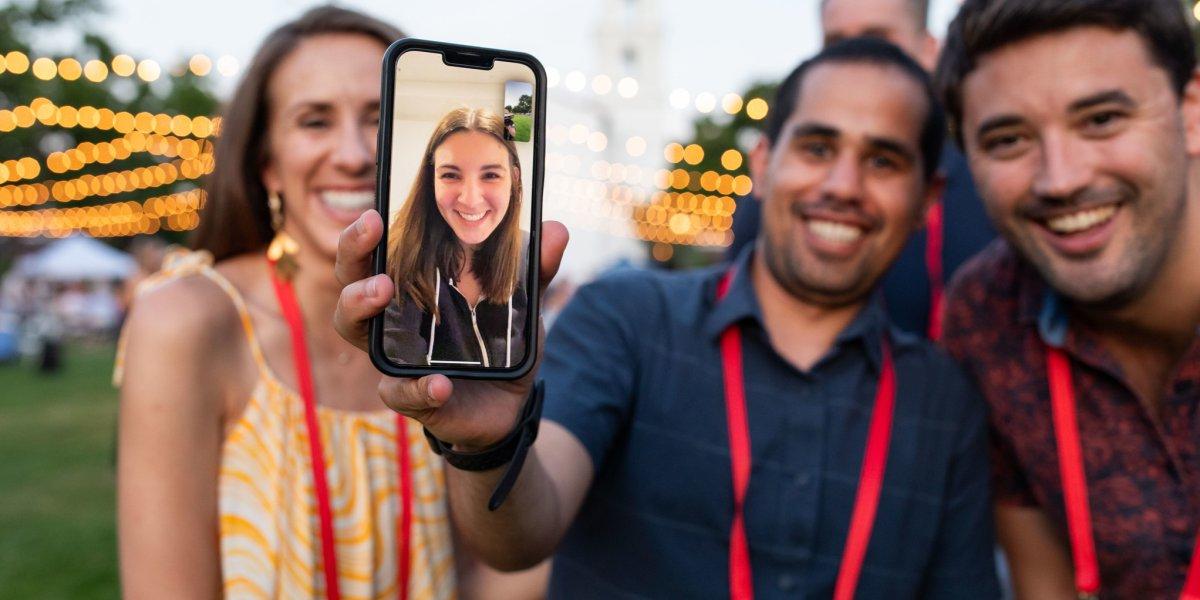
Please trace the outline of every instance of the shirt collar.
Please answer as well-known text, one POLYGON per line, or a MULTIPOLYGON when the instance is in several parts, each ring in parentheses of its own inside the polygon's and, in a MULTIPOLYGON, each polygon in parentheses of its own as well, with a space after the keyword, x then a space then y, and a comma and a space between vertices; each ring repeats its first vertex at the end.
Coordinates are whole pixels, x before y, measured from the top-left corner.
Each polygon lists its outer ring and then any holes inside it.
POLYGON ((703 334, 713 340, 722 334, 729 326, 747 319, 753 319, 761 326, 763 320, 760 306, 751 281, 750 270, 755 244, 747 244, 730 265, 723 267, 705 288, 708 305, 712 308, 703 324, 703 334), (731 273, 732 277, 725 297, 718 303, 716 296, 719 282, 731 273))
MULTIPOLYGON (((761 328, 764 322, 760 306, 749 274, 755 245, 751 244, 744 248, 730 265, 722 269, 705 289, 711 310, 704 321, 702 331, 707 338, 715 340, 730 326, 749 319, 761 328), (728 272, 734 274, 726 295, 719 303, 716 297, 718 283, 728 272)), ((882 289, 877 287, 868 301, 847 327, 842 330, 835 339, 831 353, 844 346, 860 342, 876 371, 882 367, 882 335, 889 330, 889 320, 884 309, 882 289)))
POLYGON ((1024 324, 1035 326, 1040 338, 1046 345, 1057 348, 1065 347, 1069 324, 1069 319, 1064 299, 1041 277, 1034 267, 1021 260, 1018 270, 1019 274, 1018 308, 1020 321, 1024 324))

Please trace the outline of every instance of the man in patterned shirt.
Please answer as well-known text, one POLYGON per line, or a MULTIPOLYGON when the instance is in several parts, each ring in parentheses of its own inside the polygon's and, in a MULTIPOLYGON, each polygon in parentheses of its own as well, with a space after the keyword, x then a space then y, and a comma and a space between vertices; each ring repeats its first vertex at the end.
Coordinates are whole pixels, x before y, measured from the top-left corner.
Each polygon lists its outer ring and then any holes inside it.
POLYGON ((1003 237, 961 270, 948 295, 944 343, 975 375, 992 409, 994 487, 998 534, 1008 555, 1019 597, 1045 598, 1104 593, 1107 598, 1178 598, 1187 577, 1200 517, 1200 162, 1200 86, 1190 31, 1178 0, 967 0, 950 28, 938 73, 939 86, 990 217, 1003 237))

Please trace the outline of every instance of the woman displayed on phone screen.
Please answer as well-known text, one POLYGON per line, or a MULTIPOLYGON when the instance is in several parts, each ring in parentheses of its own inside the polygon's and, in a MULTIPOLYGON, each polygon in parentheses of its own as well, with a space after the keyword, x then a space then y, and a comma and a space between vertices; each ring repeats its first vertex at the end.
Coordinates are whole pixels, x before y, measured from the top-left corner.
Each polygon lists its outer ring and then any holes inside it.
POLYGON ((387 358, 404 365, 450 365, 506 367, 520 363, 525 349, 524 323, 527 300, 524 278, 525 235, 520 228, 522 189, 518 155, 500 116, 486 109, 460 108, 448 112, 437 125, 422 155, 422 162, 408 197, 390 227, 387 262, 388 273, 396 283, 396 297, 385 312, 384 347, 387 358))

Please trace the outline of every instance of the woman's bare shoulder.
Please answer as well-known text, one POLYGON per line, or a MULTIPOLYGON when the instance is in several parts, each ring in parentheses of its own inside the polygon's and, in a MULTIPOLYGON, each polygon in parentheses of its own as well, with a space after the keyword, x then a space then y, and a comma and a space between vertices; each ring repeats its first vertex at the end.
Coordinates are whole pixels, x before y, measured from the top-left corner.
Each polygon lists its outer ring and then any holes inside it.
POLYGON ((240 297, 251 280, 247 277, 249 262, 238 257, 217 263, 213 268, 220 277, 215 278, 205 274, 203 268, 188 269, 165 278, 139 293, 132 306, 126 327, 131 343, 144 339, 173 356, 212 349, 216 352, 200 352, 205 360, 215 360, 233 354, 231 340, 241 340, 243 327, 240 313, 229 292, 218 280, 224 279, 240 297))

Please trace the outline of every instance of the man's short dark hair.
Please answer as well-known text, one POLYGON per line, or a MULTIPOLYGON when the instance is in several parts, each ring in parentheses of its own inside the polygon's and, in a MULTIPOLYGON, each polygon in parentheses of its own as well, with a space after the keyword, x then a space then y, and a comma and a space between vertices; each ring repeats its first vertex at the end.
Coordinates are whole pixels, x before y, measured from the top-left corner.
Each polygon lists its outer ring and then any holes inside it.
POLYGON ((962 83, 976 66, 981 57, 1004 46, 1037 36, 1083 26, 1100 26, 1116 31, 1133 30, 1139 34, 1155 62, 1167 72, 1180 99, 1196 65, 1194 41, 1180 0, 966 0, 949 28, 937 70, 937 87, 951 117, 956 138, 961 146, 962 83))
POLYGON ((928 73, 907 54, 889 42, 874 37, 858 37, 841 41, 826 48, 816 55, 800 64, 780 85, 766 122, 766 135, 772 145, 776 144, 784 126, 795 110, 800 97, 803 80, 809 71, 823 64, 865 64, 894 68, 915 81, 924 93, 928 109, 921 132, 920 143, 924 177, 927 181, 931 179, 938 167, 943 142, 946 134, 944 112, 934 92, 928 73))
MULTIPOLYGON (((928 26, 929 0, 904 0, 909 7, 920 30, 926 30, 928 26)), ((820 0, 819 8, 822 13, 831 0, 820 0)), ((856 2, 860 0, 849 0, 856 2)))

